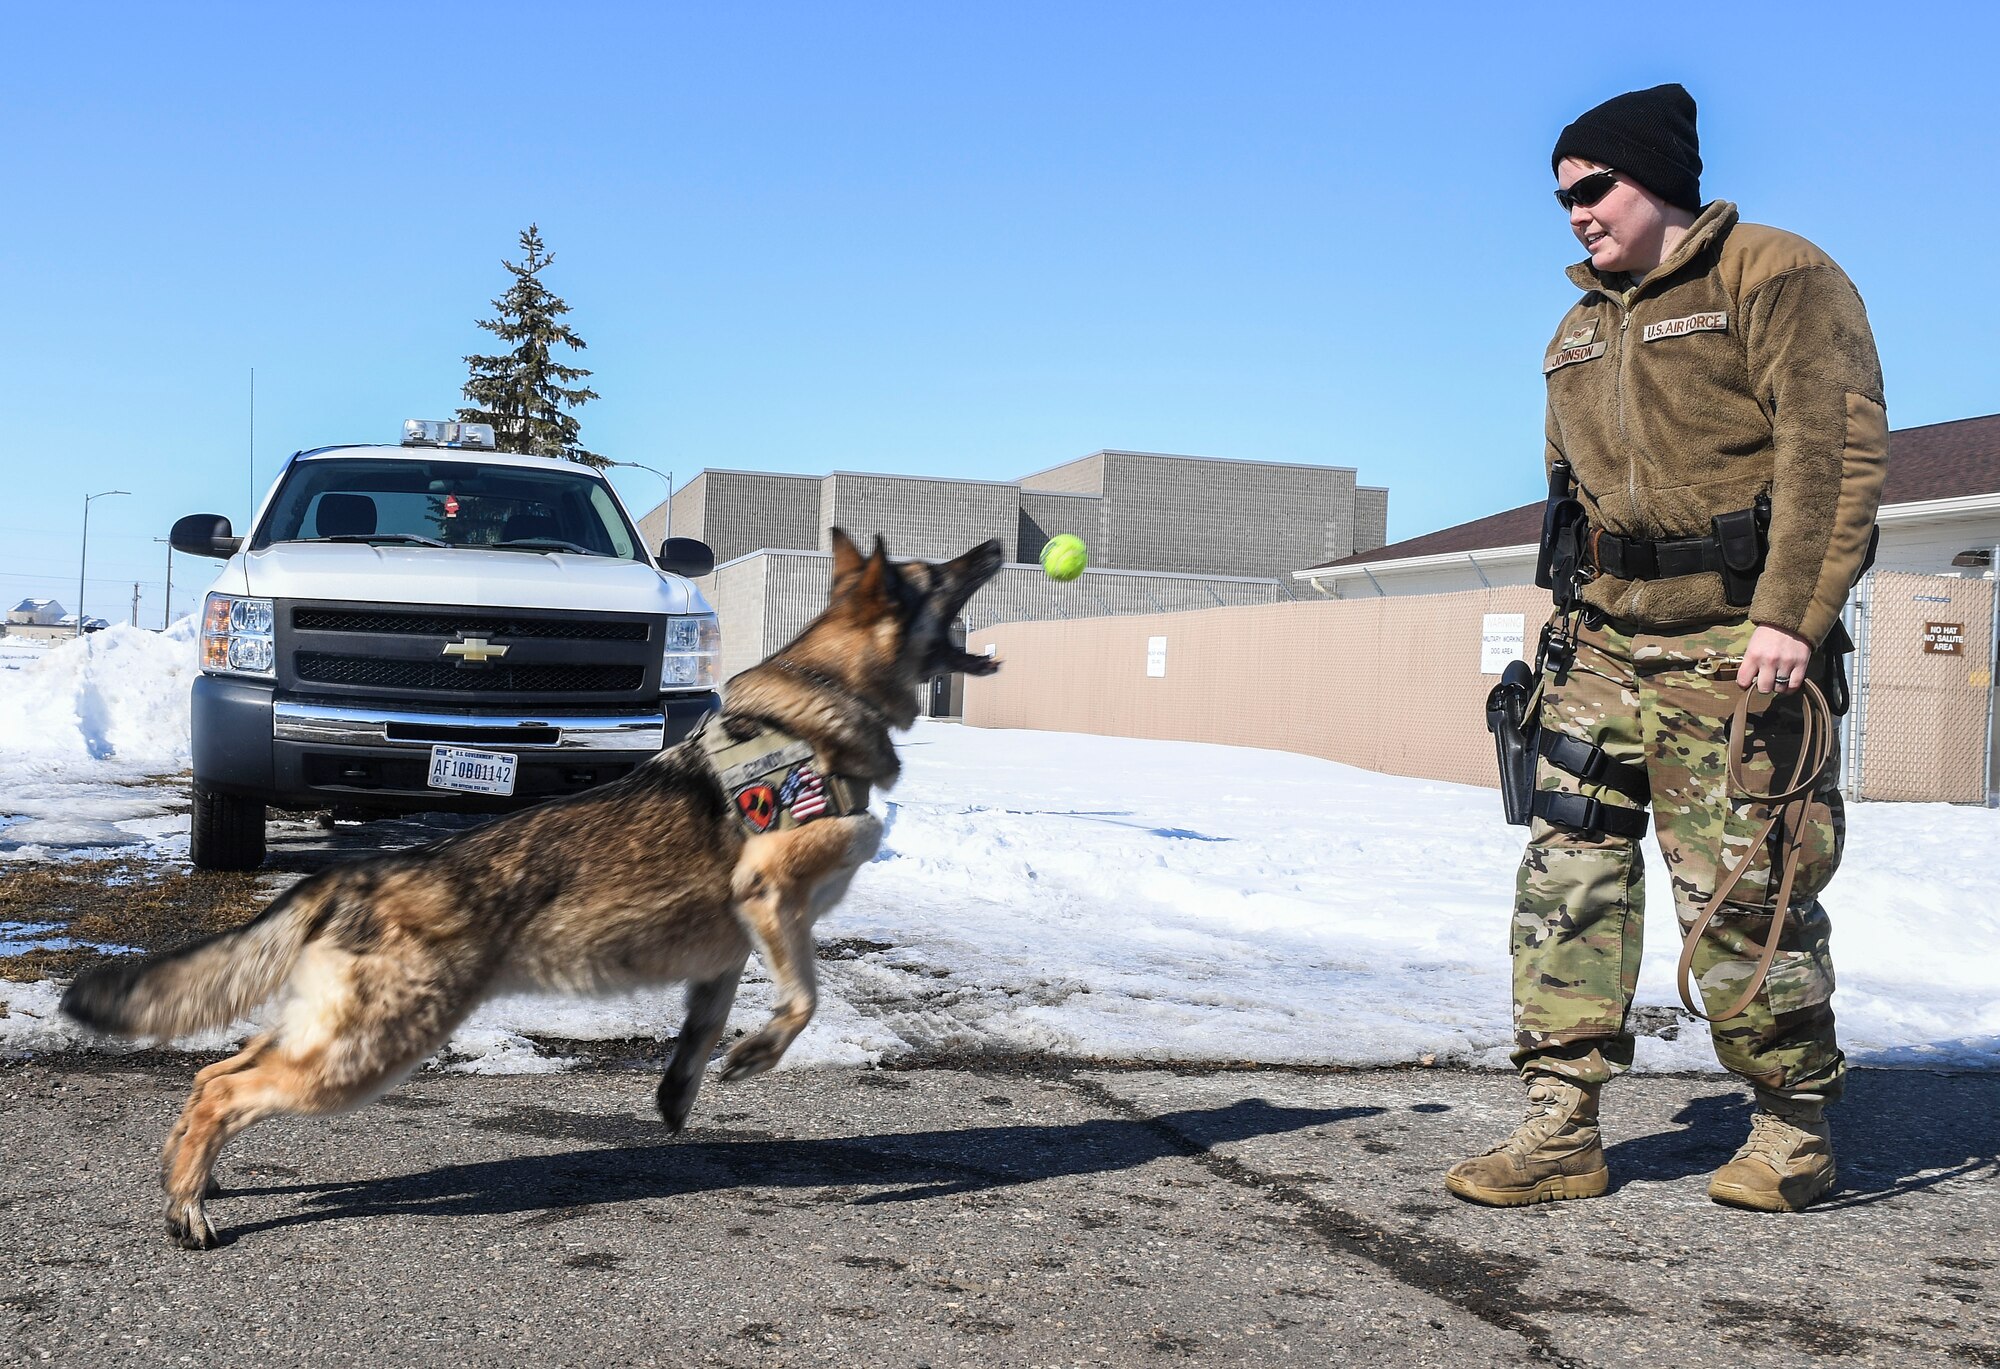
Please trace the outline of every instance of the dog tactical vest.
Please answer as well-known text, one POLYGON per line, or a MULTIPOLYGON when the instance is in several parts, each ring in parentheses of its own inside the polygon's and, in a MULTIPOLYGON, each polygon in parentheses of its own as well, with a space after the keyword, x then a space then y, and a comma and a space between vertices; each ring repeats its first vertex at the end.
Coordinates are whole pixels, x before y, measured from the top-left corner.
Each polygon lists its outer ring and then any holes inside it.
POLYGON ((825 773, 809 743, 781 730, 764 725, 743 740, 732 738, 725 726, 704 724, 698 738, 722 785, 728 803, 747 835, 790 829, 820 817, 846 816, 865 811, 871 794, 868 782, 825 773))

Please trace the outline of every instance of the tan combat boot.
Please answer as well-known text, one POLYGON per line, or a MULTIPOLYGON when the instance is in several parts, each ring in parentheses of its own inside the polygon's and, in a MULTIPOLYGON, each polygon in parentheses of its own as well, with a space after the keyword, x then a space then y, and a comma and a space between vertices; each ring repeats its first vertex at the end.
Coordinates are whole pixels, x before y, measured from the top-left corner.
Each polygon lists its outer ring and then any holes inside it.
POLYGON ((1760 1094, 1748 1139, 1731 1160, 1715 1173, 1709 1187, 1709 1196, 1718 1203, 1763 1211, 1800 1211, 1832 1189, 1837 1174, 1822 1103, 1786 1099, 1760 1094))
POLYGON ((1454 1195, 1489 1206, 1519 1206, 1552 1200, 1595 1197, 1605 1193, 1609 1179, 1598 1130, 1598 1086, 1581 1085, 1560 1076, 1541 1074, 1529 1078, 1529 1114, 1505 1142, 1484 1154, 1458 1163, 1446 1174, 1446 1186, 1454 1195))

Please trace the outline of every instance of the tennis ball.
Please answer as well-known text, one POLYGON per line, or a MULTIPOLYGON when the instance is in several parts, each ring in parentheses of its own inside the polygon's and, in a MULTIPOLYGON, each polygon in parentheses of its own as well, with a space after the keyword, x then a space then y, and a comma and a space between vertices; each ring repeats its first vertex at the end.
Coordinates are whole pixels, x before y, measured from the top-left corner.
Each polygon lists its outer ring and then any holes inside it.
POLYGON ((1046 574, 1052 579, 1062 582, 1074 581, 1082 574, 1087 564, 1087 551, 1082 539, 1072 534, 1063 533, 1052 537, 1045 545, 1041 554, 1041 563, 1046 574))

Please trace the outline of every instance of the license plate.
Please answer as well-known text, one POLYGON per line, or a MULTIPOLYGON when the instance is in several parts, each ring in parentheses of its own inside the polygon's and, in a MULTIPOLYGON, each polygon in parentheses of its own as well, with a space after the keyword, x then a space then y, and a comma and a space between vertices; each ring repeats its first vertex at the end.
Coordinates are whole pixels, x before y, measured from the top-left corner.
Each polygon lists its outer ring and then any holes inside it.
POLYGON ((433 745, 428 786, 441 789, 507 796, 514 792, 517 758, 512 754, 443 745, 433 745))

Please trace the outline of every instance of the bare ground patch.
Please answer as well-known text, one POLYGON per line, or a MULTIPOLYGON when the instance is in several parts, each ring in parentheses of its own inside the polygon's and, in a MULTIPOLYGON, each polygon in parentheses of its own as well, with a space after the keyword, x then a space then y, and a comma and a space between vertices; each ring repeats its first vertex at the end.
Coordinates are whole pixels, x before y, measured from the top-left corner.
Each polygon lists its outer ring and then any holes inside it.
MULTIPOLYGON (((13 863, 0 865, 0 921, 56 925, 50 935, 157 951, 240 924, 262 908, 270 896, 258 874, 192 871, 131 858, 51 863, 13 863)), ((79 948, 63 950, 32 949, 22 955, 0 957, 0 978, 24 982, 48 978, 71 978, 82 969, 109 958, 99 951, 79 948)))

